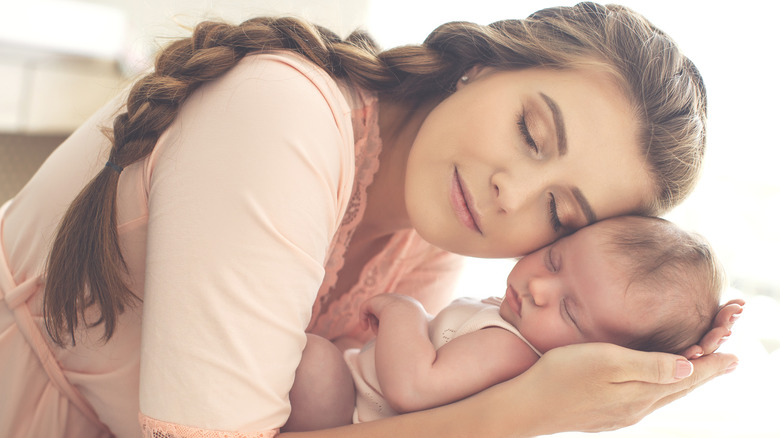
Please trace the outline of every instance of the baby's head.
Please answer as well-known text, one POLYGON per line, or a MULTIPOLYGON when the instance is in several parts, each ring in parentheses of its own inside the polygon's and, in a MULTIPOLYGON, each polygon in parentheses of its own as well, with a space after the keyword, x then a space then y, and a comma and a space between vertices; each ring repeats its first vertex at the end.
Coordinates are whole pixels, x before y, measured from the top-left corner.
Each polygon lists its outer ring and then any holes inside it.
POLYGON ((641 217, 620 217, 602 221, 581 230, 521 259, 509 275, 507 295, 501 307, 501 316, 514 325, 537 348, 543 352, 559 346, 584 342, 609 342, 640 350, 678 353, 697 342, 709 328, 718 308, 721 291, 725 284, 725 275, 709 244, 700 236, 688 233, 664 219, 641 217))
POLYGON ((622 217, 611 221, 599 230, 605 236, 604 245, 607 254, 629 277, 630 283, 628 293, 642 296, 647 302, 647 317, 655 319, 657 323, 656 328, 634 339, 624 346, 645 351, 661 351, 678 353, 699 341, 709 328, 718 308, 722 290, 726 286, 725 273, 708 242, 699 235, 686 232, 668 221, 656 218, 622 217))

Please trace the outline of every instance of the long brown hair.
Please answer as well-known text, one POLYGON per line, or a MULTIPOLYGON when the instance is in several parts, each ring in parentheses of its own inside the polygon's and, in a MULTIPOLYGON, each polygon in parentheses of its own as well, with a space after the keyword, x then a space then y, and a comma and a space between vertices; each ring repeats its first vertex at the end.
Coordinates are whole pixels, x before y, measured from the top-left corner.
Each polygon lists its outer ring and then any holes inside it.
MULTIPOLYGON (((641 133, 639 141, 651 172, 656 178, 656 199, 637 214, 657 214, 679 203, 692 190, 700 170, 704 145, 706 102, 703 84, 694 64, 681 54, 671 39, 633 11, 620 6, 580 2, 577 6, 545 9, 523 20, 504 20, 485 26, 464 22, 447 23, 434 30, 421 45, 404 46, 380 52, 368 35, 357 31, 344 40, 328 30, 294 18, 254 18, 238 25, 206 21, 197 26, 191 37, 173 42, 158 55, 154 72, 142 77, 131 89, 124 112, 115 118, 111 135, 110 161, 123 168, 150 155, 160 135, 173 122, 183 101, 201 84, 216 78, 237 64, 248 53, 287 50, 298 52, 336 78, 394 99, 410 102, 440 99, 452 92, 459 77, 474 64, 509 69, 533 67, 570 68, 591 61, 605 65, 616 77, 634 106, 641 133)), ((85 187, 64 215, 48 261, 44 311, 46 328, 54 341, 63 346, 66 332, 74 339, 74 333, 87 308, 97 304, 101 317, 90 325, 104 324, 106 341, 113 335, 119 314, 136 299, 125 283, 126 267, 119 247, 116 222, 117 171, 107 166, 85 187)))

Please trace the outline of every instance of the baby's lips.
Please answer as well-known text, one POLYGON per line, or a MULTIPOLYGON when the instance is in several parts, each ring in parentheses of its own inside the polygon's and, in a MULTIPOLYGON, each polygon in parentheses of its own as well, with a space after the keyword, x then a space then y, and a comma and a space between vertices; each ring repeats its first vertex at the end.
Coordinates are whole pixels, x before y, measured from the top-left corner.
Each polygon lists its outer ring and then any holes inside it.
POLYGON ((506 298, 504 298, 509 300, 509 304, 512 309, 517 315, 519 317, 521 317, 522 302, 517 291, 513 288, 511 284, 507 284, 506 298))

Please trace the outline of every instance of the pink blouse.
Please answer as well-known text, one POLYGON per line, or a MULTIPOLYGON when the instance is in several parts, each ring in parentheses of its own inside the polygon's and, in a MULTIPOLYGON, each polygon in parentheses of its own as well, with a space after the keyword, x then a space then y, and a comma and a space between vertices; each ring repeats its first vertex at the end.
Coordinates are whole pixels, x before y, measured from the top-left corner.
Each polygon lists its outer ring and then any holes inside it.
POLYGON ((0 436, 104 436, 110 433, 118 437, 159 436, 272 437, 289 416, 288 394, 308 331, 333 339, 344 335, 367 339, 358 327, 357 308, 364 298, 389 291, 415 295, 433 314, 451 300, 461 258, 428 245, 412 230, 396 233, 382 251, 366 263, 356 285, 338 300, 328 300, 352 233, 362 218, 366 189, 377 169, 381 143, 378 130, 376 97, 341 84, 301 57, 287 53, 250 55, 223 76, 195 90, 148 158, 123 170, 117 197, 120 241, 131 287, 144 303, 123 312, 111 341, 102 341, 102 326, 76 331, 76 347, 57 348, 48 340, 41 316, 43 268, 59 218, 84 184, 105 165, 109 145, 99 127, 109 124, 121 101, 117 98, 89 120, 52 154, 32 180, 0 213, 0 387, 4 396, 0 409, 0 436))

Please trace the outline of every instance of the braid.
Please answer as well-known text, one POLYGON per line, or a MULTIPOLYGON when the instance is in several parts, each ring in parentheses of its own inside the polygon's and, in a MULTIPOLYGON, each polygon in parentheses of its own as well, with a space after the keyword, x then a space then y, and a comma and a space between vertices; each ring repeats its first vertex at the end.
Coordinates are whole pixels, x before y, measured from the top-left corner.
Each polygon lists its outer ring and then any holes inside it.
MULTIPOLYGON (((158 55, 154 72, 143 77, 132 87, 127 100, 126 111, 115 118, 112 131, 106 133, 112 142, 109 161, 122 169, 148 156, 152 151, 159 137, 177 116, 180 105, 201 84, 218 77, 233 67, 248 53, 276 50, 291 50, 303 55, 334 76, 373 90, 390 89, 399 82, 376 56, 376 45, 367 35, 357 32, 344 41, 329 31, 292 18, 256 18, 238 25, 210 22, 199 23, 191 37, 173 42, 158 55)), ((128 305, 139 300, 128 287, 126 281, 127 267, 120 251, 116 215, 116 201, 119 173, 106 166, 85 187, 68 208, 60 224, 47 264, 47 281, 44 299, 44 318, 48 333, 58 345, 64 346, 67 333, 75 345, 75 331, 82 319, 89 328, 104 323, 104 339, 108 340, 115 330, 118 316, 128 305), (85 310, 96 303, 101 315, 96 321, 87 322, 85 310)))

